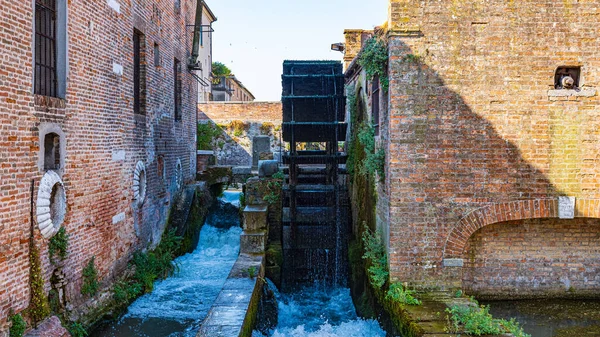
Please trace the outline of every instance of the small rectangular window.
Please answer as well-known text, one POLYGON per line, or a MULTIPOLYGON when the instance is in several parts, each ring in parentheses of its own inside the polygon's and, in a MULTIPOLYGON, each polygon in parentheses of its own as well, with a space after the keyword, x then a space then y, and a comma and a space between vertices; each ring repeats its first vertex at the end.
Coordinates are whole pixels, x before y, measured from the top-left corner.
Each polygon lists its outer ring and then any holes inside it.
POLYGON ((160 67, 160 51, 159 46, 156 42, 154 45, 154 63, 155 67, 160 67))
POLYGON ((133 70, 134 99, 134 113, 141 114, 145 114, 145 63, 144 42, 144 35, 139 31, 134 29, 133 40, 134 59, 133 70))
POLYGON ((380 91, 379 78, 374 76, 372 83, 372 112, 371 116, 373 127, 374 127, 375 135, 379 135, 379 112, 380 106, 379 95, 380 91))
POLYGON ((173 67, 174 79, 174 117, 176 121, 181 120, 181 104, 182 100, 181 89, 181 75, 180 73, 181 69, 180 61, 175 58, 173 67))
POLYGON ((56 39, 57 41, 56 26, 57 21, 56 14, 56 0, 36 0, 35 5, 35 64, 34 87, 34 93, 40 95, 57 97, 57 66, 56 39))

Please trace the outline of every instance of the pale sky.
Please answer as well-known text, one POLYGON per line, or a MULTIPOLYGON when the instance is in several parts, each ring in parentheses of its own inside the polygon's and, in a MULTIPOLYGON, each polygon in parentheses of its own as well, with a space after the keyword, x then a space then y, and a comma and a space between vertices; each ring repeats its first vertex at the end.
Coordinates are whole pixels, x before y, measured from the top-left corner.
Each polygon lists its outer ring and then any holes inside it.
POLYGON ((236 76, 256 97, 260 101, 278 101, 281 97, 281 83, 282 63, 284 59, 303 60, 341 60, 343 55, 339 52, 330 50, 331 43, 344 42, 343 29, 370 29, 383 23, 387 20, 388 0, 209 0, 205 1, 218 19, 213 25, 213 60, 226 64, 236 76))

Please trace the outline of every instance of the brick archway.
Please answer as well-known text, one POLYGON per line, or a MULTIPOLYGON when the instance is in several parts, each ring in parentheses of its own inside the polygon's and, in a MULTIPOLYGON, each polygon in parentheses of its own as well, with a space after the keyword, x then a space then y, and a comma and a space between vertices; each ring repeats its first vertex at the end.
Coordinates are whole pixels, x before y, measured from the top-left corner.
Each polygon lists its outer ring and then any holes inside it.
MULTIPOLYGON (((443 258, 461 258, 468 240, 476 231, 485 226, 496 223, 517 220, 540 218, 558 218, 558 201, 555 197, 554 199, 534 199, 490 204, 470 212, 459 221, 450 232, 446 240, 444 249, 443 258)), ((596 218, 600 218, 600 199, 576 199, 575 208, 575 217, 596 218)))

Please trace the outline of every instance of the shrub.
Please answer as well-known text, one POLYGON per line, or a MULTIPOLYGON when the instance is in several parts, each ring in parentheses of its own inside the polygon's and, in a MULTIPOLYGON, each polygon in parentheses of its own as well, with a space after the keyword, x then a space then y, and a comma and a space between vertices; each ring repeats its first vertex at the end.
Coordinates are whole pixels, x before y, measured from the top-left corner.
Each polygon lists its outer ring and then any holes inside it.
POLYGON ((97 270, 95 266, 95 255, 89 261, 85 268, 84 268, 82 273, 83 275, 83 283, 81 289, 81 294, 95 296, 99 288, 98 275, 97 270))
POLYGON ((386 295, 386 299, 388 299, 402 304, 413 305, 420 305, 421 301, 417 299, 413 296, 415 292, 404 287, 400 283, 394 282, 396 283, 391 284, 386 295))
POLYGON ((57 233, 49 240, 49 253, 50 261, 56 254, 63 261, 67 256, 68 244, 69 236, 66 232, 65 227, 61 227, 57 233))
POLYGON ((389 273, 387 270, 387 255, 381 239, 381 232, 374 233, 364 224, 365 229, 362 238, 364 244, 365 252, 362 259, 367 259, 370 261, 370 265, 367 270, 370 281, 373 286, 380 288, 385 284, 388 279, 389 273))
POLYGON ((175 228, 164 232, 160 244, 154 250, 145 253, 139 252, 134 253, 133 262, 135 266, 135 272, 133 277, 134 281, 141 287, 140 292, 150 292, 153 288, 153 283, 156 279, 170 276, 177 269, 176 265, 172 262, 181 244, 182 238, 175 235, 175 228))
POLYGON ((10 317, 11 322, 11 326, 9 332, 9 336, 12 337, 22 337, 26 329, 27 325, 25 321, 22 317, 21 314, 15 314, 10 317))
POLYGON ((274 124, 270 122, 264 122, 260 127, 261 134, 266 135, 268 135, 274 127, 274 124))
POLYGON ((212 123, 198 123, 197 128, 197 150, 212 150, 213 140, 221 134, 221 130, 217 126, 212 123))
POLYGON ((72 337, 84 337, 88 336, 88 332, 86 330, 80 323, 74 322, 68 326, 68 330, 72 337))

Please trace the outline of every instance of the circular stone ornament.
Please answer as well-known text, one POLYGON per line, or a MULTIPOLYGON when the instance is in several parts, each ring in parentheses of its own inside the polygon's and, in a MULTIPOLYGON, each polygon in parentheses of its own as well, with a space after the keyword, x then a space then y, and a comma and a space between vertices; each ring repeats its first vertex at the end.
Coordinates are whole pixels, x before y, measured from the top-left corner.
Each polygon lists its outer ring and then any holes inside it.
POLYGON ((36 206, 37 223, 43 237, 49 239, 57 233, 63 223, 66 213, 66 195, 63 182, 59 175, 54 171, 47 171, 42 178, 38 191, 36 206))
POLYGON ((176 177, 176 187, 178 191, 181 190, 181 189, 183 185, 183 176, 181 160, 179 159, 178 158, 176 165, 175 175, 176 177))
POLYGON ((133 187, 134 199, 138 207, 141 207, 145 200, 146 194, 147 183, 146 178, 146 169, 144 164, 142 161, 138 161, 135 168, 134 172, 133 183, 133 187))

